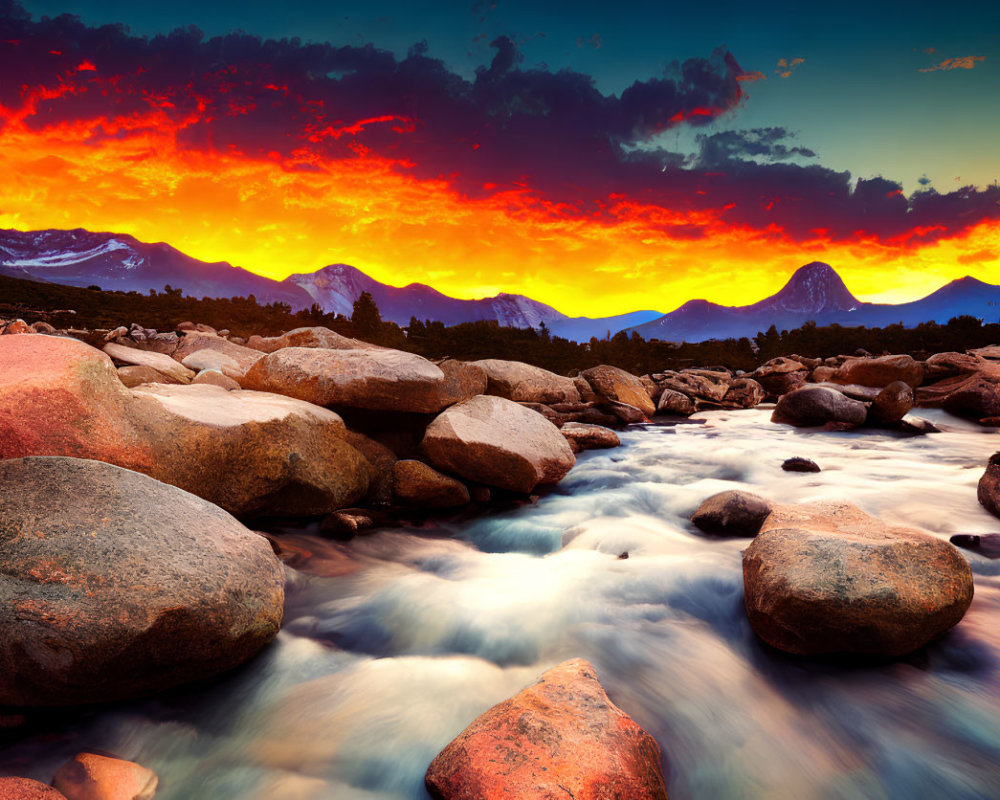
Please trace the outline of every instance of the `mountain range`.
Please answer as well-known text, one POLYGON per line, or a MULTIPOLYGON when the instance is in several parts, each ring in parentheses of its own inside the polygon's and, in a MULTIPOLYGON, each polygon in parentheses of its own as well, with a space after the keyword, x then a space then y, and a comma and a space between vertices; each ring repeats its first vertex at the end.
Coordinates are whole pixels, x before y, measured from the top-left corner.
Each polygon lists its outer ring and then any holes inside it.
POLYGON ((364 292, 370 292, 384 318, 405 326, 412 317, 451 324, 480 320, 495 320, 501 324, 524 328, 544 325, 555 335, 579 342, 636 330, 645 338, 676 342, 749 337, 774 325, 779 330, 797 328, 810 319, 821 325, 881 327, 900 322, 909 327, 927 321, 943 323, 952 317, 966 314, 993 322, 1000 311, 1000 287, 967 277, 955 280, 921 300, 902 304, 864 303, 853 296, 832 266, 816 261, 799 268, 779 292, 750 306, 728 307, 700 299, 691 300, 670 313, 648 310, 601 318, 571 317, 526 296, 502 293, 490 298, 466 300, 449 297, 426 285, 414 283, 402 288, 380 283, 354 267, 336 263, 310 273, 298 273, 277 282, 223 262, 201 262, 164 243, 143 243, 130 236, 77 229, 32 231, 0 230, 0 274, 75 286, 96 285, 105 290, 139 291, 143 293, 169 285, 195 297, 255 296, 260 303, 285 302, 295 311, 317 304, 326 312, 351 315, 354 301, 364 292))
POLYGON ((0 231, 0 274, 81 287, 95 285, 107 290, 148 292, 168 285, 194 297, 228 297, 253 295, 260 303, 285 302, 295 311, 317 304, 326 312, 351 315, 354 301, 366 290, 373 296, 383 318, 405 326, 413 315, 422 320, 438 320, 448 325, 479 320, 495 320, 502 325, 537 328, 544 323, 553 334, 582 342, 660 317, 662 312, 652 310, 601 318, 571 317, 526 296, 502 293, 490 298, 466 300, 449 297, 426 285, 415 283, 400 288, 380 283, 354 267, 343 264, 330 265, 311 273, 294 274, 279 282, 222 262, 201 262, 164 243, 143 243, 128 235, 77 230, 0 231))
POLYGON ((882 304, 863 302, 853 296, 835 270, 823 262, 812 262, 798 269, 779 292, 752 305, 733 307, 719 305, 705 300, 692 300, 662 317, 630 328, 647 339, 694 342, 715 339, 751 337, 773 325, 779 330, 795 328, 810 320, 821 326, 830 325, 880 327, 898 323, 911 327, 923 322, 945 323, 952 317, 968 315, 987 321, 996 321, 1000 312, 1000 286, 988 284, 968 276, 953 281, 920 300, 901 304, 882 304))

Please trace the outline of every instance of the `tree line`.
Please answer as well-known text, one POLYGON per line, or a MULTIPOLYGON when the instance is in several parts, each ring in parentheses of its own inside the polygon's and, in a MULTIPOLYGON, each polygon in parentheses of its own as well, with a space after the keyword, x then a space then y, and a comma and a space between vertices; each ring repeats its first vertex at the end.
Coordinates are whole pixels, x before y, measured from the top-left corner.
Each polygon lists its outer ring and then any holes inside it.
POLYGON ((148 294, 73 287, 0 276, 0 318, 20 317, 29 322, 43 320, 59 328, 110 329, 133 323, 163 331, 171 330, 184 321, 200 322, 245 338, 253 334, 271 336, 302 326, 323 326, 350 337, 419 354, 431 359, 452 358, 466 360, 492 358, 520 360, 564 375, 600 364, 612 364, 638 375, 693 366, 722 366, 749 371, 773 357, 794 354, 811 357, 825 357, 865 350, 872 353, 908 353, 918 359, 937 352, 958 351, 1000 342, 1000 324, 966 316, 953 317, 947 324, 925 323, 907 329, 901 323, 881 328, 822 326, 810 321, 796 329, 779 331, 773 326, 753 337, 678 344, 621 332, 613 336, 577 343, 551 334, 543 323, 537 329, 505 327, 494 321, 476 321, 447 326, 440 321, 411 319, 405 327, 382 319, 376 303, 366 291, 354 304, 351 317, 326 312, 318 305, 294 312, 286 302, 259 303, 255 297, 193 298, 167 285, 162 291, 150 290, 148 294))

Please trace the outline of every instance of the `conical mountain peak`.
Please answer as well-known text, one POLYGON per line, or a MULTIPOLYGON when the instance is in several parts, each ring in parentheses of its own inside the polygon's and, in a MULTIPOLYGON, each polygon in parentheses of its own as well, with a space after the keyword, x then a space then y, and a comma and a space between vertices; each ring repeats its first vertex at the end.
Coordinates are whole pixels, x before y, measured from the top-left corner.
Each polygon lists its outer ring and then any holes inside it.
POLYGON ((812 262, 797 269, 783 288, 775 295, 761 302, 758 306, 777 311, 804 313, 818 313, 830 311, 848 311, 858 306, 859 302, 850 292, 836 271, 828 264, 821 262, 812 262))

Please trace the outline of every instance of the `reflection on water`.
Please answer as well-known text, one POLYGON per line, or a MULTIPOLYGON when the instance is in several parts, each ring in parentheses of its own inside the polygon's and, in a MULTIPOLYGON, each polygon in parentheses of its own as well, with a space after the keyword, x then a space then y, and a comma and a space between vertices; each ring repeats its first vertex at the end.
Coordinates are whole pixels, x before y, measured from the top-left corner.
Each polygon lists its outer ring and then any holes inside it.
POLYGON ((793 658, 768 650, 752 635, 743 613, 740 553, 747 540, 704 539, 686 520, 703 498, 722 489, 747 488, 776 501, 847 500, 891 523, 919 526, 937 535, 995 532, 1000 525, 975 502, 975 486, 1000 438, 936 411, 924 412, 943 433, 915 438, 876 432, 834 434, 770 425, 767 410, 705 413, 706 424, 629 430, 620 449, 587 453, 555 491, 535 504, 470 521, 444 522, 433 528, 387 530, 343 545, 300 533, 284 537, 296 556, 289 577, 286 624, 275 645, 253 663, 218 682, 100 711, 54 713, 27 739, 0 751, 0 771, 48 780, 59 763, 82 748, 99 748, 148 765, 160 774, 163 800, 199 798, 365 798, 426 798, 421 776, 432 757, 480 712, 523 687, 549 666, 576 655, 593 661, 609 694, 662 744, 671 798, 1000 798, 1000 563, 966 552, 975 573, 976 597, 963 623, 943 640, 904 660, 860 666, 793 658), (818 474, 784 473, 780 464, 790 456, 810 457, 824 469, 818 474))

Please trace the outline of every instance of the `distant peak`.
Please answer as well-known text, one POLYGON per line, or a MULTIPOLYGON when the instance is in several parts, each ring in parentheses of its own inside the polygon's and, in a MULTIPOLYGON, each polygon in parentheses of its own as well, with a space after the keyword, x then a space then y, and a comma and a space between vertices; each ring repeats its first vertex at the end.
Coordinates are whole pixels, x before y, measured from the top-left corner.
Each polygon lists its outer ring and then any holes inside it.
POLYGON ((858 306, 859 302, 849 291, 837 272, 828 264, 816 261, 807 264, 797 269, 783 288, 775 295, 761 303, 776 310, 806 313, 817 313, 834 310, 847 311, 858 306))

